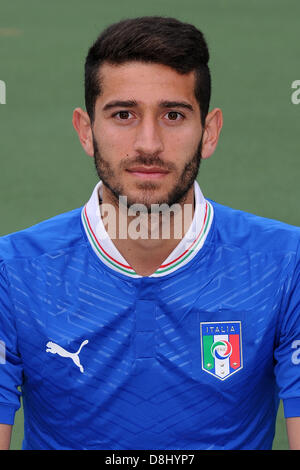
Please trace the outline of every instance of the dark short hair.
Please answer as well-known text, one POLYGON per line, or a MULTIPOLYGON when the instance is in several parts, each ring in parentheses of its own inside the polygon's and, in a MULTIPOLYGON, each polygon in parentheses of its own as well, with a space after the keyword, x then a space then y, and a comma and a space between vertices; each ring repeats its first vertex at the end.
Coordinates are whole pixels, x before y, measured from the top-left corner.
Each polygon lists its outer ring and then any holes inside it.
POLYGON ((207 44, 202 32, 192 25, 173 18, 156 16, 130 18, 111 25, 104 30, 90 48, 85 63, 85 101, 87 113, 93 123, 94 117, 94 111, 96 99, 101 93, 101 86, 99 69, 102 63, 119 64, 134 61, 163 64, 172 68, 183 75, 195 70, 195 96, 199 104, 202 124, 204 124, 206 116, 208 112, 211 92, 211 79, 208 65, 209 55, 207 44))

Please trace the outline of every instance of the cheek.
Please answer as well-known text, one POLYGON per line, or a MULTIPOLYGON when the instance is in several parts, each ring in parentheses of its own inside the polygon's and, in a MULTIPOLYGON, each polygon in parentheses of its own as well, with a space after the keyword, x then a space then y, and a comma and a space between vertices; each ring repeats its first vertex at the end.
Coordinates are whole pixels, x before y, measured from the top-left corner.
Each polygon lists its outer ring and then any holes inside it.
POLYGON ((97 140, 99 143, 98 147, 101 152, 102 157, 109 161, 113 164, 118 162, 122 159, 130 155, 130 149, 132 146, 129 136, 124 133, 119 132, 115 129, 113 129, 109 126, 102 126, 97 129, 97 140))
POLYGON ((167 146, 165 147, 167 152, 166 153, 171 156, 172 160, 175 159, 178 165, 180 161, 181 161, 190 159, 196 152, 200 142, 200 135, 190 132, 183 133, 178 133, 173 135, 171 139, 169 137, 167 146))

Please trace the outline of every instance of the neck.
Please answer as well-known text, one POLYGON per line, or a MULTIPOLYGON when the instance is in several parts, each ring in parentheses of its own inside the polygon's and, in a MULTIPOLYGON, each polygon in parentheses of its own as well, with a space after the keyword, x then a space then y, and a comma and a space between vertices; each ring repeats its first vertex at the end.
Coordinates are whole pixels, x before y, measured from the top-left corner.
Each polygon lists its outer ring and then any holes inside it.
POLYGON ((194 186, 191 187, 186 196, 181 202, 171 207, 171 210, 162 211, 158 212, 144 213, 127 208, 113 198, 109 190, 103 185, 101 212, 103 223, 108 234, 118 250, 137 274, 145 276, 151 274, 156 271, 163 262, 177 246, 183 238, 191 225, 194 213, 194 186), (115 209, 111 212, 112 207, 115 209))

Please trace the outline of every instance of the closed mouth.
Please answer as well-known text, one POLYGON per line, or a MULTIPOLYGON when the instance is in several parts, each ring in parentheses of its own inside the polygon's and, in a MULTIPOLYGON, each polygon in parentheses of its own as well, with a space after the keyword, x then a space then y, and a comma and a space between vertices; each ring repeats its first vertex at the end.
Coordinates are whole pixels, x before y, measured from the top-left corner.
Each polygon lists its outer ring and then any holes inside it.
POLYGON ((140 167, 134 167, 126 170, 130 172, 145 173, 164 173, 164 174, 169 172, 169 171, 159 167, 150 167, 138 166, 140 167))

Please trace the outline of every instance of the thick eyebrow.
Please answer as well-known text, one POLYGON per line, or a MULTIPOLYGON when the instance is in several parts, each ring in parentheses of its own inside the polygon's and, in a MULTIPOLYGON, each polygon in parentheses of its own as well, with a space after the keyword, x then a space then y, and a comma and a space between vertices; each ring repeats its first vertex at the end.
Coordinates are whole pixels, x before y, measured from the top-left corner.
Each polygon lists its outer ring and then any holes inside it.
POLYGON ((110 102, 109 102, 103 107, 103 111, 118 107, 121 108, 131 108, 137 106, 137 102, 133 100, 128 100, 124 101, 120 100, 115 100, 110 102))
MULTIPOLYGON (((103 107, 103 111, 106 111, 113 108, 132 108, 137 106, 139 104, 134 100, 124 100, 126 101, 119 100, 115 100, 110 102, 109 102, 103 107)), ((189 111, 194 111, 194 109, 191 104, 187 103, 188 102, 174 101, 168 101, 166 100, 159 103, 159 107, 164 108, 183 108, 191 110, 189 111)))
POLYGON ((186 102, 170 101, 163 101, 159 103, 159 106, 163 108, 183 108, 191 110, 189 111, 194 111, 194 109, 192 105, 186 102))

